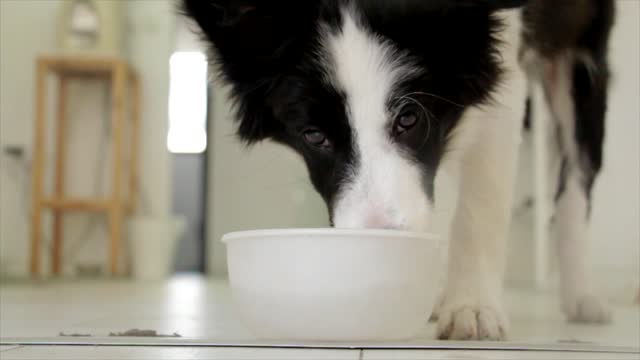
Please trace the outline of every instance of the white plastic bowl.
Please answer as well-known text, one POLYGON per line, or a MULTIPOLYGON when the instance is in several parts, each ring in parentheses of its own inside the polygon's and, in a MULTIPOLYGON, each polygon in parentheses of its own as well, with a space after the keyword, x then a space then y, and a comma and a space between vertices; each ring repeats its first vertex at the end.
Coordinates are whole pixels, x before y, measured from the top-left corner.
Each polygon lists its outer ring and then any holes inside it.
POLYGON ((416 336, 426 323, 435 301, 441 267, 440 241, 433 235, 383 230, 309 229, 284 229, 247 231, 226 234, 222 241, 226 243, 230 284, 237 308, 244 322, 256 337, 263 339, 330 341, 378 341, 408 339, 416 336))

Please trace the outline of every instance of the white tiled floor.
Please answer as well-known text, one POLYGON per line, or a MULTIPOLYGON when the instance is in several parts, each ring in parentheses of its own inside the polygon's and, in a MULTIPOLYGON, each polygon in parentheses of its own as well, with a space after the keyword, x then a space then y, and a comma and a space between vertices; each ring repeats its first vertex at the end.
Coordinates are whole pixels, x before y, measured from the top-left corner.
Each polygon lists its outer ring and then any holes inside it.
POLYGON ((636 360, 640 359, 640 354, 623 354, 601 353, 573 352, 551 352, 529 351, 490 351, 468 350, 450 350, 444 351, 422 350, 365 350, 363 356, 363 360, 387 360, 391 359, 404 360, 459 359, 498 360, 526 359, 529 360, 545 360, 549 359, 560 360, 597 360, 614 360, 621 359, 636 360))
POLYGON ((291 349, 203 348, 137 347, 69 346, 42 346, 38 347, 21 347, 4 352, 0 355, 0 359, 7 360, 39 360, 43 359, 54 360, 62 359, 69 360, 133 359, 138 360, 214 359, 237 360, 265 360, 269 359, 278 360, 301 359, 328 360, 384 360, 395 359, 402 360, 465 359, 496 360, 509 359, 545 360, 549 359, 564 360, 638 360, 640 355, 636 354, 591 353, 579 352, 536 352, 532 351, 522 352, 500 351, 440 350, 324 350, 313 349, 309 350, 291 349))
POLYGON ((329 350, 271 349, 225 348, 162 347, 115 347, 93 346, 33 346, 10 350, 0 355, 0 359, 5 360, 41 359, 56 360, 77 360, 126 359, 144 360, 209 359, 242 360, 264 360, 268 359, 279 360, 299 359, 303 358, 323 360, 359 360, 360 350, 329 350))
MULTIPOLYGON (((5 285, 0 288, 0 337, 5 344, 8 339, 48 339, 54 341, 78 341, 87 344, 109 341, 122 341, 127 339, 107 337, 110 332, 120 332, 134 328, 155 330, 162 334, 180 333, 183 339, 132 339, 138 342, 151 341, 169 341, 184 345, 184 341, 201 342, 254 342, 253 338, 235 318, 226 282, 190 277, 181 277, 165 283, 137 283, 125 281, 57 282, 5 285), (58 337, 61 332, 67 334, 92 334, 90 338, 58 337)), ((640 354, 534 352, 528 351, 430 350, 426 351, 406 350, 347 350, 278 349, 181 346, 176 347, 154 346, 75 346, 28 345, 18 347, 0 346, 1 359, 148 359, 214 358, 227 359, 295 359, 299 358, 322 359, 429 359, 436 358, 487 359, 491 358, 550 359, 586 358, 591 359, 640 359, 640 354)), ((555 297, 532 293, 510 292, 507 297, 512 323, 511 340, 518 343, 558 345, 563 342, 579 342, 588 345, 610 345, 640 348, 640 308, 636 305, 616 306, 614 323, 607 326, 592 326, 567 324, 558 309, 555 297)), ((429 324, 419 339, 409 343, 413 345, 433 345, 434 326, 429 324)))

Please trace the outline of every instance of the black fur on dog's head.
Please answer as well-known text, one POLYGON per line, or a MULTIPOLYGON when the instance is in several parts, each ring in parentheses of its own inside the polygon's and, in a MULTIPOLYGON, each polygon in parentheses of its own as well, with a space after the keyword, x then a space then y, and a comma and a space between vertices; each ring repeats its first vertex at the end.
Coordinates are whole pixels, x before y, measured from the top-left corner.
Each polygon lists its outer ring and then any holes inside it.
POLYGON ((382 227, 421 230, 425 228, 433 198, 433 181, 451 134, 466 109, 490 101, 492 92, 500 79, 501 70, 496 33, 501 30, 501 22, 493 13, 498 10, 522 5, 523 0, 321 0, 311 1, 289 0, 183 0, 184 12, 198 24, 206 41, 211 45, 211 60, 216 65, 221 79, 230 85, 238 122, 238 135, 247 143, 271 139, 289 146, 304 158, 314 185, 325 200, 337 226, 354 227, 382 227))

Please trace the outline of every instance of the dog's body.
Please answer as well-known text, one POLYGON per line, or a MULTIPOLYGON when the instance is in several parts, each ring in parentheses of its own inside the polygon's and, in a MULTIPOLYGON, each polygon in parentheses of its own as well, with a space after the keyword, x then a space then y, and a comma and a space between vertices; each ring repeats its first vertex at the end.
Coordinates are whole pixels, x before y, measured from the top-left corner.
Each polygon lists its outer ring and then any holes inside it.
POLYGON ((613 0, 390 0, 320 0, 314 1, 184 0, 185 11, 198 22, 213 49, 213 56, 223 80, 230 84, 237 111, 240 137, 249 143, 268 138, 291 147, 305 159, 313 184, 326 202, 335 227, 369 227, 427 231, 431 215, 436 171, 448 166, 460 174, 460 194, 452 229, 447 286, 437 313, 439 338, 458 339, 503 339, 509 325, 501 303, 505 250, 517 156, 530 83, 541 82, 557 133, 557 152, 562 163, 555 175, 558 180, 554 221, 560 261, 563 306, 570 320, 604 322, 610 318, 606 308, 590 291, 586 274, 586 224, 589 212, 589 193, 601 163, 608 78, 607 43, 613 16, 613 0))

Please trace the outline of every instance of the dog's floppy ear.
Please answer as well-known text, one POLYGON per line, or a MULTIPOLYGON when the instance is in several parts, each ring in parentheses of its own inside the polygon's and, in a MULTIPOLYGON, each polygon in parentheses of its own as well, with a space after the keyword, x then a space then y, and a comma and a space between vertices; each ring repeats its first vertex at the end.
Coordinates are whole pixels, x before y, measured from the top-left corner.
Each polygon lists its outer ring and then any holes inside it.
POLYGON ((529 0, 478 0, 479 3, 483 3, 490 8, 495 10, 502 9, 506 9, 520 7, 525 5, 529 0))
POLYGON ((492 11, 520 7, 525 5, 529 0, 427 0, 355 0, 366 12, 373 13, 379 16, 394 16, 401 17, 421 12, 440 11, 453 11, 463 9, 480 9, 492 11))
POLYGON ((299 55, 300 45, 306 35, 313 31, 315 10, 314 1, 301 0, 182 0, 182 11, 197 23, 204 38, 211 47, 210 60, 216 64, 221 79, 231 85, 231 94, 236 106, 239 136, 249 144, 271 136, 278 124, 274 120, 266 100, 277 85, 278 77, 291 66, 299 55))
POLYGON ((300 38, 300 31, 308 31, 312 22, 310 17, 315 7, 311 5, 309 1, 289 0, 183 0, 182 5, 185 13, 196 21, 205 37, 213 46, 216 51, 216 55, 226 62, 232 61, 247 66, 267 63, 273 65, 296 40, 300 38))
POLYGON ((523 6, 529 1, 527 0, 438 0, 441 2, 446 2, 448 7, 482 7, 487 8, 490 10, 497 10, 515 8, 523 6))

